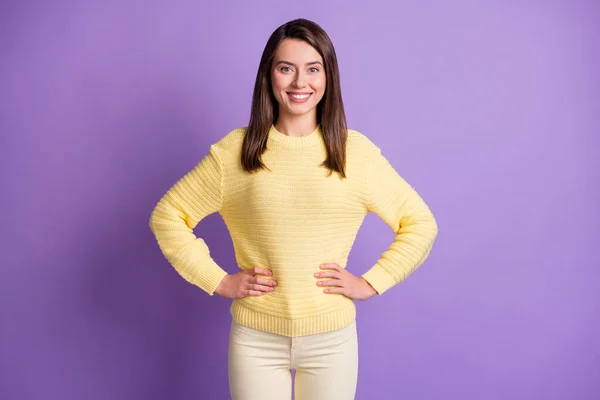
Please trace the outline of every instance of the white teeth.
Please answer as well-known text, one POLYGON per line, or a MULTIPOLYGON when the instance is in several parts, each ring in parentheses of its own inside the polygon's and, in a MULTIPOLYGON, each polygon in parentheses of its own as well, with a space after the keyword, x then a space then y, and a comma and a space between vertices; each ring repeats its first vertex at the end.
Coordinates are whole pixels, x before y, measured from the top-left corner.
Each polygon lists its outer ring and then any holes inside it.
POLYGON ((290 94, 290 96, 296 99, 305 99, 309 97, 311 95, 309 94, 300 95, 290 94))

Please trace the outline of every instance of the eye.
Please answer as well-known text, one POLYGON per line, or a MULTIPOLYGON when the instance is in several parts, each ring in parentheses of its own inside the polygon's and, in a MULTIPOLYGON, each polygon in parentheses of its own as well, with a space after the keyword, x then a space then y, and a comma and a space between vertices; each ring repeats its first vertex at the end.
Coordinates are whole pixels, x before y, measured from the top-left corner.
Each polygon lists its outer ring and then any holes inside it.
POLYGON ((311 72, 319 72, 319 69, 315 67, 312 67, 308 70, 311 72))
POLYGON ((283 66, 285 67, 281 67, 280 70, 280 71, 284 72, 288 72, 291 71, 291 68, 287 66, 283 66))

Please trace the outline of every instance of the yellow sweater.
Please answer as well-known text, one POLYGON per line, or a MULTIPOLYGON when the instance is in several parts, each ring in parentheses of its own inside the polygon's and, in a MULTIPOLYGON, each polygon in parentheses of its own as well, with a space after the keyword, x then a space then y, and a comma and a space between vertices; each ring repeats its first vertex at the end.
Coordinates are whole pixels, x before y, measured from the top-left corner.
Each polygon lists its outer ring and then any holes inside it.
POLYGON ((241 167, 241 149, 245 128, 236 129, 211 146, 207 155, 163 196, 152 212, 149 225, 164 255, 183 278, 211 295, 227 273, 211 258, 208 246, 191 231, 207 215, 217 212, 221 214, 232 237, 237 264, 242 269, 261 267, 271 269, 278 284, 273 292, 234 300, 231 307, 232 318, 245 326, 291 337, 321 333, 345 327, 354 320, 356 313, 353 300, 339 294, 324 294, 313 275, 322 263, 337 263, 344 268, 359 228, 368 212, 373 212, 383 219, 397 235, 390 246, 363 276, 380 295, 406 278, 423 263, 430 251, 437 233, 436 222, 427 205, 406 181, 401 178, 375 145, 359 132, 348 130, 346 180, 320 166, 327 156, 320 127, 306 137, 289 137, 271 127, 266 151, 261 158, 269 169, 247 174, 241 167))

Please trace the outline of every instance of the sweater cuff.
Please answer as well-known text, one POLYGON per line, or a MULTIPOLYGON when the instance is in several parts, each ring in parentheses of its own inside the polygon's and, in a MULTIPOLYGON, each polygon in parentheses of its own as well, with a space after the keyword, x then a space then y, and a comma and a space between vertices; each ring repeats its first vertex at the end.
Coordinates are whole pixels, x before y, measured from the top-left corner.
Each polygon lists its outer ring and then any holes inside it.
POLYGON ((362 276, 377 292, 380 296, 386 291, 397 284, 394 278, 383 268, 377 264, 370 269, 365 273, 362 276))
POLYGON ((228 273, 218 266, 215 262, 211 260, 208 265, 204 266, 202 269, 202 274, 194 277, 190 282, 199 287, 211 296, 213 296, 216 289, 224 277, 228 275, 228 273))

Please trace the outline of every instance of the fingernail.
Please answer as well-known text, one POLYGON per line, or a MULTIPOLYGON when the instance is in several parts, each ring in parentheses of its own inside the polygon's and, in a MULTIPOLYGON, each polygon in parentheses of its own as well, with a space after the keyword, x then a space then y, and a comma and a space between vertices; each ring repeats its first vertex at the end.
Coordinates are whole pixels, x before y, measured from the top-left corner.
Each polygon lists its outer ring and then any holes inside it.
POLYGON ((318 272, 313 275, 317 277, 320 276, 320 273, 318 272))
POLYGON ((322 282, 320 281, 316 283, 318 284, 317 285, 321 286, 322 284, 322 282))

